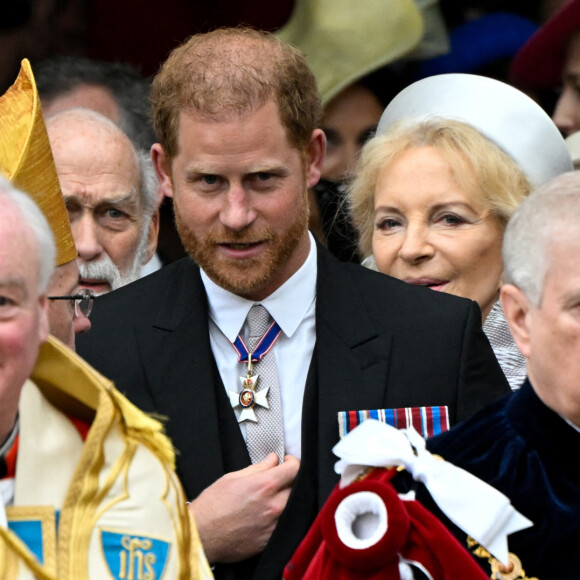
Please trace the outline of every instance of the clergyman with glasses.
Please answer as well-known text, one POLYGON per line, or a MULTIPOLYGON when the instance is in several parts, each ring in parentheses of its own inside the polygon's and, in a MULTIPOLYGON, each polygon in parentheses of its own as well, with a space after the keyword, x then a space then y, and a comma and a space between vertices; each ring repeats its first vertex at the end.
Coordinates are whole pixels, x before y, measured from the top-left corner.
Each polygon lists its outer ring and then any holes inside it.
MULTIPOLYGON (((212 578, 173 466, 175 459, 173 450, 159 423, 140 412, 116 390, 111 382, 97 373, 58 340, 48 335, 46 288, 53 271, 56 249, 48 223, 31 198, 0 177, 0 375, 0 578, 59 580, 144 577, 150 571, 150 577, 201 580, 212 578)), ((49 302, 67 304, 78 305, 75 298, 49 302)))

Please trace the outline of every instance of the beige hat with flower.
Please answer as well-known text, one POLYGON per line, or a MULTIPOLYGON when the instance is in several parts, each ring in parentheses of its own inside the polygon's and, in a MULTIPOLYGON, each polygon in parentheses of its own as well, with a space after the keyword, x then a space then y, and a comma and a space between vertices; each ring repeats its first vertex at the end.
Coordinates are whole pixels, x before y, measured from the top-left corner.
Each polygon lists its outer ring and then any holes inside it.
MULTIPOLYGON (((437 7, 437 0, 365 0, 358 2, 351 0, 297 0, 294 10, 287 24, 275 33, 278 38, 295 46, 305 54, 307 61, 317 80, 323 106, 345 88, 364 76, 398 59, 409 55, 424 39, 425 31, 434 27, 425 25, 424 15, 431 14, 433 6, 437 7)), ((445 47, 437 53, 445 52, 447 39, 443 28, 445 47)), ((429 55, 435 56, 432 50, 429 55)))

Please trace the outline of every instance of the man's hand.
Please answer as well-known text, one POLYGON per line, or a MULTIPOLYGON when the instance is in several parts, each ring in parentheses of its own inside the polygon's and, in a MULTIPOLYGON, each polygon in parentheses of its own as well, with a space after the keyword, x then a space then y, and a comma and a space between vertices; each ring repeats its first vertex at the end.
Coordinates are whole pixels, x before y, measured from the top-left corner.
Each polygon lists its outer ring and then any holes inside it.
POLYGON ((299 469, 300 461, 295 457, 287 455, 283 463, 278 465, 277 455, 272 453, 262 461, 241 470, 229 473, 223 476, 202 492, 189 506, 195 518, 200 537, 207 557, 210 563, 226 563, 240 561, 258 553, 264 549, 288 500, 293 482, 299 469))

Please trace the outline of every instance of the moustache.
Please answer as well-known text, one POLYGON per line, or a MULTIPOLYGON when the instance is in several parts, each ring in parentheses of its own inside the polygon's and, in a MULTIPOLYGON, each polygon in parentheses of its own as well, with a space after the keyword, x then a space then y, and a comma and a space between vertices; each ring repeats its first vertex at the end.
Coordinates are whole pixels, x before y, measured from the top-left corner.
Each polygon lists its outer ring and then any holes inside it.
POLYGON ((206 237, 203 242, 215 245, 252 245, 270 241, 276 238, 276 232, 271 228, 265 228, 257 232, 255 231, 230 232, 219 234, 209 233, 206 237))
POLYGON ((112 290, 120 286, 122 278, 119 270, 111 260, 108 255, 104 255, 100 260, 91 262, 84 262, 78 261, 80 280, 101 280, 109 284, 112 290))

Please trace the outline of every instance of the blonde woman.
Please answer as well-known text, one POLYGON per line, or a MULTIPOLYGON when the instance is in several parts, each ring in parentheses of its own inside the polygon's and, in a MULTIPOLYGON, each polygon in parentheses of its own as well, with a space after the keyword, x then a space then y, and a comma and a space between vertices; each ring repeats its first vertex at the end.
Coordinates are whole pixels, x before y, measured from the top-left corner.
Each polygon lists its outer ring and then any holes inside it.
POLYGON ((396 97, 384 112, 377 134, 363 149, 357 175, 349 190, 350 209, 359 237, 359 249, 372 267, 406 282, 472 299, 479 304, 486 333, 513 390, 525 379, 525 362, 510 334, 498 300, 503 272, 501 252, 504 229, 511 214, 534 187, 571 168, 571 161, 562 137, 547 115, 523 93, 498 81, 473 75, 453 74, 427 78, 412 85, 396 97))

